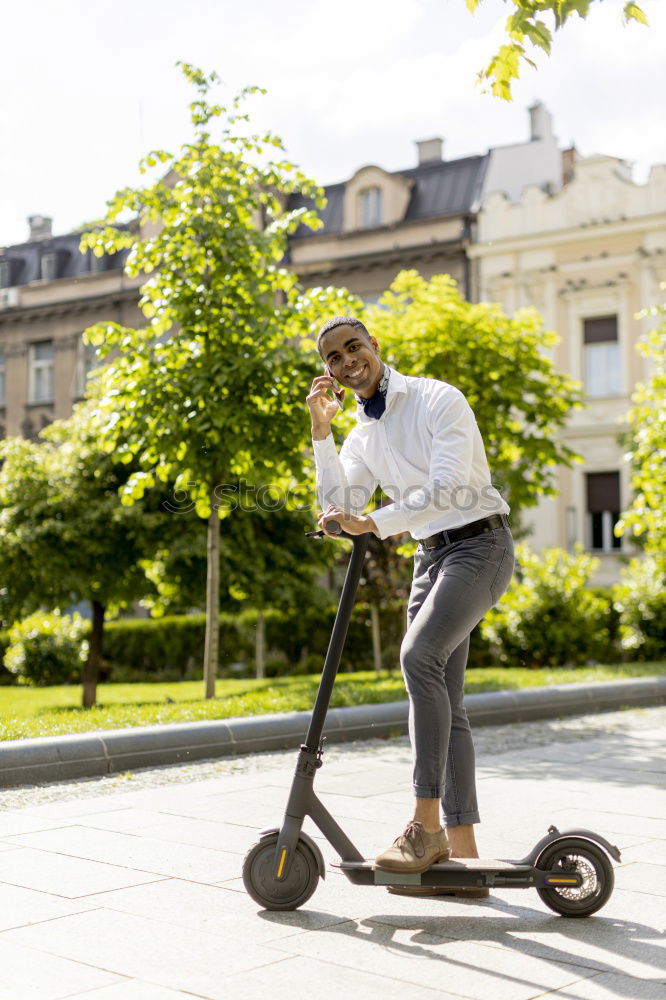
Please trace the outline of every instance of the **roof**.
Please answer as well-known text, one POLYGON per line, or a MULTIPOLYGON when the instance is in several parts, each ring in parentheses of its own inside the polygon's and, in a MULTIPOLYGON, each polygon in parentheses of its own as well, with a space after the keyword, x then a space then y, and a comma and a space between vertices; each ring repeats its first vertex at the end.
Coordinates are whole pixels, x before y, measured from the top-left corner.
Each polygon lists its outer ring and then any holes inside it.
POLYGON ((91 250, 80 253, 79 246, 82 233, 76 232, 62 235, 36 239, 20 244, 0 248, 0 263, 7 260, 10 264, 10 286, 23 285, 40 279, 42 275, 42 259, 44 255, 55 253, 57 257, 55 262, 55 274, 58 279, 77 277, 84 274, 120 267, 126 254, 95 258, 91 250))
MULTIPOLYGON (((392 173, 414 182, 410 199, 403 221, 417 220, 478 212, 481 192, 488 161, 488 155, 478 155, 455 160, 430 162, 392 173)), ((327 200, 326 208, 319 213, 324 223, 324 228, 314 231, 300 225, 295 234, 297 238, 318 235, 334 235, 343 231, 343 208, 345 183, 337 183, 324 188, 327 200)), ((301 207, 313 207, 313 201, 300 195, 291 195, 288 205, 289 211, 301 207)))

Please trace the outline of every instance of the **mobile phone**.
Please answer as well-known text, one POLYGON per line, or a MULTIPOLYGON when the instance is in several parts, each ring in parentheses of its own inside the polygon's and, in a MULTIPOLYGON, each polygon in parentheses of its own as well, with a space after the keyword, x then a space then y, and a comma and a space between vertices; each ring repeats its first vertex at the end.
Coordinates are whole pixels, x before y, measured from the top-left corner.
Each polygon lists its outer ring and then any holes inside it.
MULTIPOLYGON (((344 390, 337 389, 334 387, 332 387, 332 391, 337 402, 340 410, 344 409, 343 408, 344 390)), ((335 378, 332 374, 328 365, 325 365, 325 375, 330 378, 335 378)))

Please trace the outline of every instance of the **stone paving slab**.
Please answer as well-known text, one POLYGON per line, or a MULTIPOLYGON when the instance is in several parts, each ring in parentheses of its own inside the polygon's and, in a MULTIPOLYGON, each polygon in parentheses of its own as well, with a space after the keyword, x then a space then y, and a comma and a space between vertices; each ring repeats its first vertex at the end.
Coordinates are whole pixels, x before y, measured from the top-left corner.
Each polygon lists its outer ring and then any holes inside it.
POLYGON ((54 852, 24 848, 17 848, 0 853, 0 883, 43 891, 71 899, 97 892, 156 881, 161 876, 123 866, 115 866, 104 862, 100 863, 79 857, 70 857, 54 852))
POLYGON ((449 993, 440 987, 431 988, 390 978, 384 975, 348 968, 336 962, 323 962, 299 956, 288 956, 278 962, 243 974, 230 977, 223 982, 228 996, 234 1000, 255 1000, 260 997, 276 1000, 294 1000, 308 994, 319 1000, 345 1000, 350 997, 357 997, 361 1000, 454 1000, 460 1000, 460 994, 449 993))
MULTIPOLYGON (((485 1000, 638 1000, 665 997, 666 794, 658 767, 666 709, 656 708, 565 721, 482 730, 476 735, 482 822, 477 837, 486 856, 516 857, 530 849, 553 822, 561 829, 583 826, 598 831, 623 850, 612 897, 598 914, 586 920, 567 920, 552 913, 533 890, 493 890, 488 900, 397 897, 379 888, 353 886, 339 872, 331 869, 303 909, 285 913, 260 910, 245 891, 240 874, 243 855, 262 827, 279 824, 293 772, 295 752, 144 772, 0 794, 0 1000, 180 1000, 184 997, 232 1000, 294 999, 309 991, 322 1000, 457 997, 485 1000), (633 752, 644 766, 630 772, 633 752)), ((389 843, 410 817, 411 752, 406 740, 369 742, 329 749, 316 791, 352 839, 369 856, 389 843)), ((328 864, 336 854, 308 820, 304 827, 316 836, 328 864)))
POLYGON ((229 1000, 221 984, 223 976, 269 964, 279 958, 274 949, 269 950, 241 938, 222 937, 199 930, 195 932, 181 925, 100 908, 90 912, 4 932, 0 941, 111 970, 117 974, 142 979, 160 986, 186 991, 216 1000, 229 1000))
POLYGON ((31 1000, 38 997, 42 1000, 58 1000, 75 995, 90 995, 88 991, 111 984, 119 982, 121 977, 86 964, 43 953, 37 955, 29 948, 0 940, 0 1000, 31 1000))
POLYGON ((6 930, 88 910, 95 906, 90 901, 92 897, 78 897, 74 899, 68 899, 58 895, 18 886, 2 883, 0 887, 0 931, 6 930))
POLYGON ((554 959, 544 959, 521 952, 518 962, 515 952, 468 941, 460 941, 446 936, 446 931, 433 934, 419 926, 394 926, 375 917, 325 927, 315 933, 297 935, 272 942, 272 948, 291 954, 298 954, 364 972, 371 972, 401 981, 408 991, 412 985, 426 986, 481 1000, 527 1000, 548 990, 552 991, 594 974, 594 970, 567 960, 568 956, 563 952, 554 959))
POLYGON ((228 852, 213 851, 190 844, 185 852, 181 845, 175 845, 151 837, 109 832, 77 825, 44 832, 20 835, 10 839, 13 843, 44 851, 54 851, 61 855, 84 859, 88 861, 125 866, 156 875, 168 875, 200 881, 219 880, 228 875, 235 874, 238 869, 238 857, 228 852))

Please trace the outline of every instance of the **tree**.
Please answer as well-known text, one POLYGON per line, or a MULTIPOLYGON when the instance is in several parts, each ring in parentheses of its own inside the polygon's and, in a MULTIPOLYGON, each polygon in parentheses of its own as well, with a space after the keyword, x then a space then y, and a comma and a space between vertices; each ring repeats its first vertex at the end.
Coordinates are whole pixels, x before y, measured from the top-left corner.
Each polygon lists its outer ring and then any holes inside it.
MULTIPOLYGON (((548 55, 551 51, 553 36, 549 22, 556 31, 562 28, 575 13, 582 19, 586 19, 595 0, 507 0, 513 10, 507 19, 506 29, 509 40, 502 45, 486 67, 479 74, 479 82, 489 81, 494 95, 507 100, 512 100, 511 89, 512 80, 519 78, 521 66, 524 62, 535 68, 535 64, 527 54, 526 45, 530 45, 533 52, 538 47, 548 55)), ((623 9, 623 22, 635 21, 647 26, 648 22, 645 12, 634 2, 625 2, 623 9)), ((469 10, 474 14, 482 0, 465 0, 469 10)))
POLYGON ((637 347, 640 353, 652 362, 649 376, 644 383, 637 383, 632 398, 633 406, 627 414, 629 449, 625 457, 632 467, 631 485, 633 500, 616 525, 615 534, 631 533, 635 542, 648 554, 662 561, 666 573, 666 477, 664 473, 666 466, 666 304, 643 312, 641 316, 661 317, 661 324, 640 338, 637 347))
POLYGON ((165 176, 146 187, 122 190, 110 201, 106 218, 81 240, 98 255, 132 247, 125 268, 131 276, 146 275, 140 305, 149 325, 138 331, 110 323, 94 326, 85 335, 106 357, 115 347, 121 353, 102 370, 103 397, 98 410, 106 415, 105 438, 108 451, 118 448, 121 460, 137 460, 142 470, 130 476, 122 498, 131 505, 160 479, 188 492, 200 517, 207 519, 207 617, 204 668, 206 697, 213 697, 218 643, 220 521, 231 509, 222 487, 240 477, 254 484, 283 484, 302 473, 307 429, 303 403, 317 360, 301 348, 298 337, 309 331, 314 317, 344 301, 344 295, 320 290, 299 297, 295 275, 283 266, 288 234, 303 224, 315 229, 322 225, 313 208, 286 209, 289 196, 297 193, 322 208, 323 192, 287 161, 266 159, 271 149, 284 150, 280 139, 273 135, 243 134, 250 117, 237 111, 242 101, 260 88, 244 88, 229 108, 209 102, 209 92, 219 79, 184 63, 179 66, 197 94, 190 106, 195 137, 175 155, 159 150, 145 157, 143 169, 159 164, 165 176), (115 224, 123 212, 133 216, 133 231, 123 231, 115 224), (208 128, 221 118, 221 141, 215 144, 208 128))
POLYGON ((495 481, 508 500, 516 527, 521 510, 535 505, 542 496, 556 495, 554 475, 558 465, 570 465, 579 457, 557 437, 571 410, 582 406, 581 384, 556 371, 544 352, 560 340, 555 333, 544 331, 540 314, 532 308, 518 310, 513 317, 507 316, 499 304, 466 302, 450 275, 438 275, 427 281, 415 271, 402 271, 377 305, 366 313, 368 328, 378 338, 384 359, 409 375, 428 376, 450 382, 463 392, 475 413, 495 481))
POLYGON ((152 588, 140 564, 166 535, 170 520, 160 508, 160 493, 154 491, 132 510, 120 502, 119 491, 133 470, 99 447, 100 426, 93 415, 94 402, 78 404, 70 418, 52 423, 42 433, 40 443, 11 437, 0 444, 2 463, 0 474, 0 579, 4 580, 2 617, 7 623, 35 611, 41 606, 63 610, 82 599, 91 602, 92 624, 89 650, 82 674, 84 708, 94 706, 102 652, 105 615, 142 597, 152 588))
MULTIPOLYGON (((305 496, 286 499, 284 491, 256 491, 239 481, 226 487, 236 498, 235 508, 220 524, 220 563, 226 575, 220 592, 220 610, 238 611, 247 606, 257 609, 256 676, 265 676, 265 608, 273 608, 298 614, 303 603, 312 601, 315 594, 314 579, 333 558, 333 546, 313 543, 304 533, 313 528, 314 517, 305 496)), ((153 560, 146 564, 147 575, 155 584, 157 594, 144 601, 155 615, 179 613, 202 606, 205 600, 206 559, 205 539, 198 530, 196 513, 178 515, 183 531, 173 539, 168 547, 161 547, 153 560)))
POLYGON ((310 512, 300 513, 280 505, 280 491, 275 492, 273 510, 266 500, 262 506, 237 510, 227 520, 229 530, 223 540, 223 551, 228 550, 232 565, 230 593, 238 600, 258 611, 255 651, 256 677, 265 677, 266 638, 265 627, 265 611, 269 608, 289 610, 298 616, 300 607, 313 601, 315 577, 333 557, 332 546, 319 544, 306 537, 305 532, 313 528, 313 518, 310 512), (238 553, 252 553, 252 559, 240 559, 238 553))

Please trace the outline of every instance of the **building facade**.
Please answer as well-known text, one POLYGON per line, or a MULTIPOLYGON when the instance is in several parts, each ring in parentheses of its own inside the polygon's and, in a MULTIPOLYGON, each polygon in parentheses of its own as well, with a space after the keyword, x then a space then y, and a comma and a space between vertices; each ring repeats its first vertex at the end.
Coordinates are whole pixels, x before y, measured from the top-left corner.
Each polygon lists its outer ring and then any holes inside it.
POLYGON ((518 201, 512 201, 501 191, 487 191, 478 222, 478 242, 468 250, 478 267, 481 299, 501 302, 508 312, 533 304, 543 316, 546 328, 557 332, 562 339, 551 355, 555 366, 583 383, 586 405, 571 416, 562 437, 583 459, 583 464, 559 471, 559 496, 546 499, 526 519, 533 531, 532 543, 536 549, 558 546, 571 550, 577 540, 602 561, 594 583, 604 587, 617 579, 623 556, 632 554, 626 542, 613 536, 613 526, 630 500, 630 475, 619 439, 635 383, 646 377, 646 362, 636 350, 637 339, 651 321, 636 318, 638 312, 660 301, 660 283, 666 280, 666 165, 652 167, 647 184, 634 184, 628 164, 610 156, 594 156, 572 162, 569 181, 554 193, 537 185, 527 186, 518 201))
MULTIPOLYGON (((634 314, 658 300, 659 282, 666 279, 666 167, 654 167, 646 185, 633 184, 627 164, 607 156, 577 160, 574 149, 560 149, 548 110, 539 102, 529 109, 527 141, 490 149, 484 154, 447 161, 440 138, 417 142, 417 165, 392 173, 375 164, 363 166, 344 182, 327 186, 322 229, 314 232, 302 226, 290 239, 286 263, 297 272, 304 288, 330 284, 346 287, 367 302, 375 302, 402 268, 415 268, 427 278, 439 273, 451 273, 468 299, 500 301, 509 312, 533 304, 563 339, 552 357, 556 366, 584 382, 587 406, 572 417, 563 436, 583 456, 584 465, 559 472, 560 497, 543 502, 530 517, 534 547, 572 546, 578 540, 601 556, 600 585, 616 579, 620 556, 626 553, 611 528, 628 499, 627 473, 617 439, 633 385, 645 373, 634 343, 644 326, 634 314)), ((68 416, 74 403, 83 397, 88 370, 95 365, 94 352, 84 346, 81 332, 95 323, 111 321, 134 327, 146 322, 138 307, 140 279, 130 279, 123 273, 123 255, 101 258, 79 253, 79 234, 52 236, 50 219, 33 215, 27 242, 0 250, 0 434, 33 437, 51 420, 68 416)), ((304 201, 292 195, 288 207, 297 209, 304 201)))
MULTIPOLYGON (((323 228, 315 232, 301 226, 290 240, 289 264, 298 274, 304 287, 333 285, 347 288, 368 302, 376 301, 402 269, 414 268, 428 278, 439 273, 451 273, 469 298, 475 298, 478 285, 466 250, 474 237, 474 225, 480 205, 488 159, 486 155, 447 161, 442 158, 442 139, 433 139, 418 143, 419 164, 415 167, 398 172, 388 172, 375 164, 362 167, 347 181, 325 187, 327 206, 322 214, 323 228)), ((296 208, 308 203, 298 197, 291 197, 289 207, 296 208)))
MULTIPOLYGON (((450 273, 470 300, 479 298, 478 261, 467 252, 476 239, 476 220, 489 182, 509 185, 510 196, 528 182, 559 186, 559 155, 547 110, 538 104, 529 110, 530 135, 525 143, 492 149, 481 155, 445 160, 441 138, 417 142, 417 165, 392 173, 376 165, 365 165, 346 181, 326 187, 327 205, 322 215, 324 227, 315 233, 303 226, 291 237, 286 263, 297 272, 304 288, 332 284, 346 287, 368 302, 376 301, 400 270, 413 267, 428 278, 438 273, 450 273)), ((83 344, 82 331, 98 322, 110 321, 133 327, 145 322, 138 306, 140 279, 128 279, 122 270, 123 256, 96 258, 91 252, 79 253, 79 233, 53 236, 49 217, 31 216, 28 241, 0 249, 0 435, 35 437, 49 421, 68 416, 74 403, 83 396, 88 371, 95 365, 95 353, 83 344)), ((297 208, 304 202, 292 195, 288 207, 297 208)))
POLYGON ((89 251, 83 255, 79 251, 79 234, 52 235, 50 218, 34 215, 30 220, 30 239, 25 243, 0 250, 0 434, 34 437, 51 421, 69 416, 75 402, 83 398, 88 371, 96 364, 94 351, 83 343, 82 332, 96 322, 109 321, 131 326, 143 321, 137 306, 139 282, 128 279, 122 270, 123 256, 97 258, 89 251))

